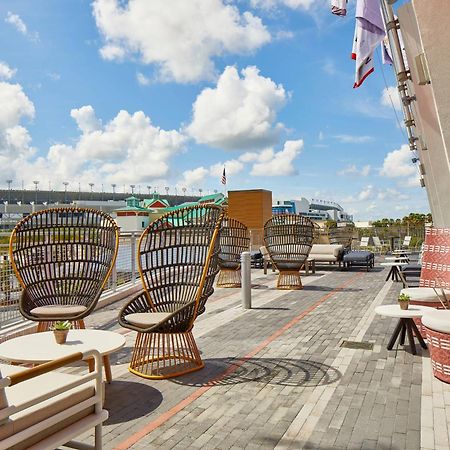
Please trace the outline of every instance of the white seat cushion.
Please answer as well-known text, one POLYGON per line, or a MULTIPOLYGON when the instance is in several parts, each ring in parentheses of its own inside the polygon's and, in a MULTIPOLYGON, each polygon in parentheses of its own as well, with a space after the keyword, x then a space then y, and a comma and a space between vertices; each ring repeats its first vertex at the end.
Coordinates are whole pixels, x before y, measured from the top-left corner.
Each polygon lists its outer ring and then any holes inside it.
POLYGON ((309 258, 311 258, 319 262, 335 262, 337 261, 337 257, 331 254, 322 254, 310 253, 309 256, 309 258))
MULTIPOLYGON (((423 287, 416 287, 412 288, 405 288, 401 290, 402 295, 403 294, 409 295, 412 301, 431 302, 439 302, 439 298, 436 293, 441 294, 441 289, 437 287, 436 292, 433 288, 423 287)), ((447 297, 450 298, 450 290, 444 290, 447 297)))
MULTIPOLYGON (((23 371, 27 369, 24 367, 10 365, 8 364, 0 363, 0 379, 4 378, 19 372, 23 371)), ((0 389, 0 409, 6 408, 8 405, 8 400, 5 391, 4 387, 3 389, 0 389)), ((4 422, 0 422, 0 424, 2 423, 4 422)))
MULTIPOLYGON (((91 381, 82 385, 50 398, 13 415, 4 423, 0 425, 0 448, 1 441, 50 417, 93 396, 95 392, 95 383, 91 381)), ((6 397, 9 405, 18 405, 42 395, 49 397, 51 392, 78 379, 77 375, 62 373, 53 371, 20 383, 11 387, 5 388, 6 397)), ((59 424, 53 425, 37 435, 32 436, 13 448, 21 450, 28 448, 35 443, 68 425, 94 412, 94 405, 89 407, 59 424)), ((23 369, 13 365, 9 371, 2 364, 2 372, 9 375, 23 369)))
POLYGON ((164 321, 168 317, 173 313, 169 313, 156 312, 152 313, 133 313, 125 316, 125 320, 131 324, 139 327, 146 328, 157 324, 164 321))
POLYGON ((422 320, 422 324, 426 327, 432 330, 443 333, 450 333, 450 310, 440 310, 436 309, 434 310, 428 311, 423 315, 422 320))
POLYGON ((310 254, 319 255, 331 255, 335 257, 336 257, 340 254, 339 253, 343 251, 343 245, 339 244, 313 244, 311 249, 310 254))
POLYGON ((33 315, 39 317, 58 317, 65 316, 69 317, 76 316, 83 313, 87 309, 85 306, 77 305, 48 305, 34 308, 29 312, 33 315))

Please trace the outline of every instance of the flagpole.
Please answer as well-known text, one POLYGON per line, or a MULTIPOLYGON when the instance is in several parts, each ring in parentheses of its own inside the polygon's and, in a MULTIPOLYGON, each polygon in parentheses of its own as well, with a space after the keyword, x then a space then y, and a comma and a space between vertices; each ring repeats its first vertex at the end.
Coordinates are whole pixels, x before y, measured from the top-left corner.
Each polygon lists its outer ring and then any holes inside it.
POLYGON ((224 186, 224 197, 227 197, 227 184, 226 169, 225 165, 224 165, 222 177, 222 183, 224 186))
POLYGON ((410 73, 406 68, 401 45, 398 33, 399 25, 398 21, 394 16, 393 10, 391 4, 397 0, 381 0, 381 10, 386 26, 387 34, 391 49, 394 70, 397 78, 397 85, 402 102, 402 106, 404 117, 404 121, 407 132, 409 145, 411 151, 417 151, 416 141, 418 140, 414 131, 415 123, 411 106, 411 102, 414 97, 410 96, 408 90, 407 82, 410 78, 410 73))

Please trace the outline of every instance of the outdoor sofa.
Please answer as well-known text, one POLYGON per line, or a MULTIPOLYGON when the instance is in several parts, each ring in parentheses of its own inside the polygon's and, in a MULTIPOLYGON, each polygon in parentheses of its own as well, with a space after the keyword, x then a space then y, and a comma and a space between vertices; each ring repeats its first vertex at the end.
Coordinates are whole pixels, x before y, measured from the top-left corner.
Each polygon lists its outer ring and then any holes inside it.
POLYGON ((314 259, 316 263, 326 262, 331 263, 335 263, 337 262, 340 267, 344 251, 344 246, 340 244, 313 244, 310 252, 308 258, 310 259, 314 259))
POLYGON ((27 449, 40 450, 57 448, 65 444, 73 448, 94 449, 102 449, 102 422, 108 418, 108 412, 103 409, 103 392, 101 355, 96 351, 88 351, 84 353, 79 352, 32 368, 27 368, 0 363, 0 449, 22 450, 27 449), (59 372, 56 370, 80 361, 94 358, 95 364, 94 370, 90 373, 86 370, 83 376, 59 372), (74 441, 73 439, 95 427, 95 445, 90 445, 74 441))

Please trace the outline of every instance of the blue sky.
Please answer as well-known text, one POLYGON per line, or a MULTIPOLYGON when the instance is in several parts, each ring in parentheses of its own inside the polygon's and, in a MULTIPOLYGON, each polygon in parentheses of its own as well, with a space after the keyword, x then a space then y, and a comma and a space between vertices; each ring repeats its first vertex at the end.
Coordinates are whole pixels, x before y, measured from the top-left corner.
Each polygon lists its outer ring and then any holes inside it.
POLYGON ((358 220, 407 215, 410 211, 429 212, 425 190, 419 187, 416 167, 412 164, 404 130, 398 125, 387 91, 396 107, 400 108, 391 66, 380 67, 376 54, 376 70, 359 89, 353 89, 354 63, 350 58, 354 27, 351 1, 349 16, 342 18, 331 15, 327 1, 297 0, 151 0, 118 1, 112 0, 40 0, 5 0, 0 3, 0 103, 7 106, 0 114, 0 136, 1 180, 13 179, 13 186, 33 188, 32 180, 39 180, 41 188, 63 189, 63 181, 69 181, 69 189, 89 189, 88 183, 95 183, 94 190, 110 190, 113 182, 119 191, 133 183, 143 192, 169 186, 172 193, 186 188, 188 192, 223 190, 219 180, 225 163, 229 190, 261 188, 273 190, 274 199, 319 198, 338 202, 358 220))

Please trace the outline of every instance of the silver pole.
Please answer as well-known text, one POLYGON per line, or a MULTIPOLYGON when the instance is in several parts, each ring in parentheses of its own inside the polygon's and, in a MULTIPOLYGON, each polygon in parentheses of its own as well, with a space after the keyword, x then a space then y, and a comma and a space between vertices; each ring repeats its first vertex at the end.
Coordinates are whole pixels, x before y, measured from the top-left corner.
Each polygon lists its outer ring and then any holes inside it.
POLYGON ((132 232, 131 235, 131 278, 132 284, 135 284, 136 280, 136 236, 134 232, 132 232))
POLYGON ((242 305, 243 309, 251 309, 251 256, 250 252, 242 252, 241 257, 241 281, 242 301, 242 305))
POLYGON ((402 107, 404 116, 404 122, 406 127, 410 149, 413 151, 417 150, 416 142, 418 139, 415 135, 413 128, 415 123, 411 108, 411 102, 415 100, 415 96, 410 96, 408 93, 407 81, 411 79, 410 72, 406 67, 403 57, 403 54, 398 33, 399 23, 395 18, 391 4, 393 0, 381 0, 381 9, 386 26, 387 34, 392 54, 393 63, 395 71, 397 77, 398 87, 402 103, 402 107))

